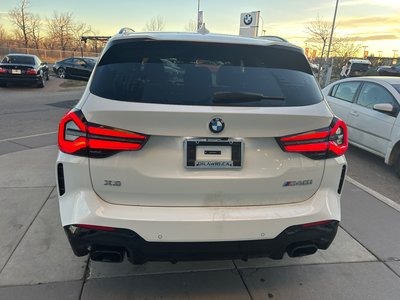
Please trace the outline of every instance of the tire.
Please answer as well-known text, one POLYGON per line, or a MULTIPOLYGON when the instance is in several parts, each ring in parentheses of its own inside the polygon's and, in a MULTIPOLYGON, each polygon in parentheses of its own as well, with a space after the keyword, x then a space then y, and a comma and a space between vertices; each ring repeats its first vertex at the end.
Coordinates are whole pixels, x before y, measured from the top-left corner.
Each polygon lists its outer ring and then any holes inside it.
POLYGON ((65 79, 67 77, 66 74, 65 69, 61 68, 60 67, 57 71, 57 76, 62 79, 65 79))
POLYGON ((0 87, 6 88, 7 86, 7 82, 1 82, 0 85, 0 87))
POLYGON ((394 168, 396 173, 399 178, 400 176, 400 153, 398 153, 396 159, 394 163, 394 168))
POLYGON ((43 75, 39 78, 41 78, 39 82, 38 83, 37 87, 39 88, 43 88, 45 87, 45 83, 46 81, 44 75, 43 75))

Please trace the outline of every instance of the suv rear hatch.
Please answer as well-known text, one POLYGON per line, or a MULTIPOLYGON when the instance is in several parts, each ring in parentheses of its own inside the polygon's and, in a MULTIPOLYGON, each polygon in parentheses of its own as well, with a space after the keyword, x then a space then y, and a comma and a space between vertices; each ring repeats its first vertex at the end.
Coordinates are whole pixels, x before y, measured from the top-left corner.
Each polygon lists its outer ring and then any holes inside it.
POLYGON ((265 46, 222 43, 174 41, 143 39, 112 40, 108 45, 94 72, 88 98, 81 109, 89 124, 102 128, 130 131, 148 137, 147 143, 141 145, 137 151, 123 151, 100 157, 90 157, 90 172, 94 190, 105 201, 116 204, 147 206, 238 206, 284 204, 304 201, 312 196, 318 189, 324 172, 324 159, 312 159, 302 154, 283 151, 276 138, 329 127, 333 117, 326 105, 305 56, 296 48, 276 45, 266 42, 265 46))

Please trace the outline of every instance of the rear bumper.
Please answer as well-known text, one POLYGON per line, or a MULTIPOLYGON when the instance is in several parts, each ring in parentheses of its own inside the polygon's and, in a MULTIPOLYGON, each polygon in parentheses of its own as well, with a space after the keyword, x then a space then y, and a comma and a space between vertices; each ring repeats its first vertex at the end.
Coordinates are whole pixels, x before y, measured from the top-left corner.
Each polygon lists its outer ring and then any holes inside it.
POLYGON ((0 82, 3 83, 35 83, 40 82, 41 78, 41 76, 40 75, 32 76, 28 76, 22 75, 20 76, 0 76, 0 82))
POLYGON ((61 221, 63 226, 78 224, 87 224, 123 228, 134 232, 147 242, 180 243, 245 241, 273 239, 291 226, 324 220, 332 220, 341 221, 339 188, 342 169, 346 164, 345 158, 341 157, 327 160, 324 175, 319 189, 312 197, 305 201, 297 203, 265 206, 211 207, 159 207, 115 205, 104 201, 93 191, 90 179, 88 158, 72 156, 60 152, 57 162, 63 164, 65 193, 61 195, 59 190, 59 198, 61 221), (73 176, 69 174, 79 174, 79 176, 73 176))
POLYGON ((143 263, 147 261, 174 261, 201 260, 230 259, 244 259, 258 257, 269 257, 275 259, 281 259, 286 251, 291 256, 300 256, 312 254, 318 249, 327 249, 335 237, 338 226, 338 221, 329 221, 328 223, 307 227, 300 225, 292 226, 286 229, 273 239, 252 240, 248 241, 202 242, 148 242, 135 232, 127 229, 116 229, 112 231, 106 231, 69 226, 64 227, 74 253, 78 256, 91 254, 92 259, 110 261, 106 253, 120 253, 120 259, 126 252, 128 260, 134 263, 143 263))

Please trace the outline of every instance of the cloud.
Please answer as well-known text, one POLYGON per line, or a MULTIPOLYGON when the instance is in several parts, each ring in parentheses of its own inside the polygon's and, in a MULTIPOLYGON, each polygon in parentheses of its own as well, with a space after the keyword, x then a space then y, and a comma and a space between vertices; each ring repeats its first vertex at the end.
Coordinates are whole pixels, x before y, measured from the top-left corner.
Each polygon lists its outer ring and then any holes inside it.
POLYGON ((378 26, 387 27, 394 26, 398 27, 399 23, 399 16, 389 15, 387 16, 366 17, 350 18, 343 18, 337 23, 337 27, 352 27, 350 28, 359 27, 369 27, 378 26))
POLYGON ((400 35, 390 34, 371 34, 373 35, 355 36, 350 36, 351 40, 356 41, 372 41, 391 40, 398 40, 400 39, 400 35))
MULTIPOLYGON (((392 9, 397 7, 398 5, 398 0, 349 0, 345 1, 343 0, 339 2, 339 9, 343 7, 357 7, 361 8, 370 7, 379 8, 377 7, 384 8, 388 8, 392 9)), ((318 6, 314 6, 308 9, 305 10, 309 11, 316 11, 328 9, 332 9, 335 7, 335 3, 333 1, 331 2, 326 2, 318 6)))

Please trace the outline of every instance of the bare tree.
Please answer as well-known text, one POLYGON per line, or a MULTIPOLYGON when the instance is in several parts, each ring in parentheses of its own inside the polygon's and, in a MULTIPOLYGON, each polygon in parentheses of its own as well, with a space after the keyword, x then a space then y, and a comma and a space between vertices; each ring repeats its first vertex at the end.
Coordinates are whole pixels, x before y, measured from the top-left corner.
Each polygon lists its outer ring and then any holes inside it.
POLYGON ((90 26, 84 23, 76 22, 78 23, 74 23, 72 27, 72 31, 74 48, 78 48, 82 47, 81 42, 81 36, 92 34, 93 32, 90 26))
POLYGON ((74 25, 73 20, 73 16, 71 12, 60 13, 60 14, 55 11, 54 10, 52 18, 47 20, 48 30, 49 37, 55 39, 57 43, 61 50, 65 51, 71 43, 73 39, 73 31, 74 25))
POLYGON ((43 38, 42 36, 41 38, 41 20, 39 15, 31 15, 31 17, 29 20, 29 25, 31 29, 31 33, 30 38, 32 41, 33 46, 37 49, 39 49, 40 43, 43 38))
POLYGON ((152 18, 145 24, 145 31, 162 31, 165 27, 165 22, 163 17, 161 16, 157 16, 152 18))
POLYGON ((15 26, 18 33, 23 38, 25 47, 26 49, 28 46, 29 40, 29 36, 31 32, 30 23, 29 21, 31 17, 31 13, 27 12, 30 5, 30 0, 20 0, 17 6, 8 13, 11 23, 15 26))
POLYGON ((0 44, 5 43, 9 38, 8 34, 7 33, 1 23, 0 25, 0 44))
MULTIPOLYGON (((332 27, 331 23, 323 20, 319 17, 318 17, 308 25, 305 27, 307 31, 310 36, 307 42, 316 43, 316 49, 317 47, 320 51, 320 62, 322 62, 322 58, 323 58, 325 53, 325 49, 329 40, 330 35, 332 27)), ((319 77, 322 63, 319 64, 318 81, 319 77)))
POLYGON ((184 31, 191 32, 197 32, 197 25, 195 20, 190 20, 187 24, 184 29, 186 30, 184 31))
POLYGON ((332 50, 332 54, 336 57, 335 61, 335 65, 334 67, 338 70, 337 71, 351 58, 356 57, 362 47, 362 45, 358 43, 357 43, 352 39, 351 38, 346 36, 347 37, 337 37, 333 39, 331 48, 332 50))

